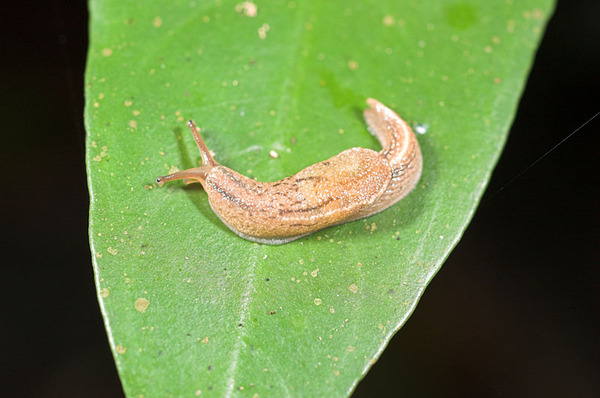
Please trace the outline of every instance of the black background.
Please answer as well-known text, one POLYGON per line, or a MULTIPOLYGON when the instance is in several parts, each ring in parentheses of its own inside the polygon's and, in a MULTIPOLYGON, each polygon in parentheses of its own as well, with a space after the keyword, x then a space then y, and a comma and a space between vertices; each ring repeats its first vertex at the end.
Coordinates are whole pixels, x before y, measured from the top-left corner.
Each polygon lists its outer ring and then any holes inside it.
MULTIPOLYGON (((560 1, 541 45, 504 152, 480 206, 465 235, 428 288, 414 314, 397 335, 355 393, 355 397, 406 396, 419 397, 600 397, 600 244, 599 149, 600 117, 594 120, 508 186, 503 186, 600 110, 600 1, 596 0, 560 1)), ((0 278, 0 367, 0 397, 123 397, 121 387, 110 352, 96 299, 87 235, 88 202, 84 162, 83 80, 87 43, 87 9, 84 1, 3 2, 0 24, 0 70, 2 137, 0 216, 2 221, 2 262, 0 278)))

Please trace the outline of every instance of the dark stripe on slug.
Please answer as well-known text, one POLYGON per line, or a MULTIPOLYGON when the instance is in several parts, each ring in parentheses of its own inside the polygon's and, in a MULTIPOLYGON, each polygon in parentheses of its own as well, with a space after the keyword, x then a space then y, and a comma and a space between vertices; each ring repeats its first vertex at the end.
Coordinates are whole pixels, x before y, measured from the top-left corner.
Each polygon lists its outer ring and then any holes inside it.
POLYGON ((220 187, 213 183, 211 185, 214 189, 217 192, 224 198, 229 201, 233 202, 241 206, 245 206, 239 198, 224 190, 220 187))
POLYGON ((271 197, 271 201, 276 201, 275 196, 281 196, 289 200, 287 193, 280 191, 277 191, 273 192, 268 192, 271 197))
POLYGON ((210 186, 226 200, 234 203, 241 208, 249 212, 256 209, 250 206, 238 197, 233 195, 229 192, 226 191, 222 188, 213 182, 209 182, 210 186))
POLYGON ((245 188, 248 188, 247 184, 243 181, 241 180, 237 177, 229 170, 227 168, 223 168, 222 171, 229 179, 234 185, 245 188))
POLYGON ((309 177, 300 178, 295 180, 294 179, 294 184, 298 183, 298 182, 310 180, 315 180, 318 182, 323 180, 323 177, 319 176, 311 176, 309 177))
POLYGON ((392 179, 394 179, 400 177, 404 174, 405 166, 402 166, 402 167, 394 169, 392 172, 392 179))
POLYGON ((328 198, 328 199, 317 205, 318 206, 304 208, 294 209, 283 210, 279 210, 279 214, 281 215, 289 213, 293 213, 297 212, 301 213, 313 211, 321 208, 325 206, 334 200, 333 198, 328 198))

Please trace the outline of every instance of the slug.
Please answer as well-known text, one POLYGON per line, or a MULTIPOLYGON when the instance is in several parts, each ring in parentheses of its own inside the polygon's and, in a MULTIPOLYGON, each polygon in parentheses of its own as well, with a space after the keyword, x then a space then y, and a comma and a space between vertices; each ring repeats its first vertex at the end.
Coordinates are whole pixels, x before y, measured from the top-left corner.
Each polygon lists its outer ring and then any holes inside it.
POLYGON ((216 215, 235 233, 245 239, 265 244, 283 244, 327 227, 363 218, 381 212, 403 198, 416 186, 422 172, 422 155, 414 133, 404 120, 377 100, 368 99, 364 117, 371 133, 377 137, 383 148, 380 152, 369 149, 357 147, 346 150, 331 158, 306 168, 294 175, 275 182, 258 182, 217 163, 211 155, 194 122, 190 120, 188 124, 198 146, 202 160, 202 166, 177 172, 156 179, 160 187, 166 182, 181 179, 187 184, 200 182, 207 194, 209 202, 216 215))

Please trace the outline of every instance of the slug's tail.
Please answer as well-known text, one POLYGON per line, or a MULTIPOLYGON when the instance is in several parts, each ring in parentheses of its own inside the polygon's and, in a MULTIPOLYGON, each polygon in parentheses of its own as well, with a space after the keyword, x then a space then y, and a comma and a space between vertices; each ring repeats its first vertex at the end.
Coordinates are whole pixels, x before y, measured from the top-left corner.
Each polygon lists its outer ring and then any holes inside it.
POLYGON ((389 161, 393 169, 412 163, 417 165, 421 165, 421 152, 415 135, 409 125, 393 111, 375 99, 370 98, 366 101, 370 107, 364 111, 364 117, 369 129, 379 140, 383 148, 379 153, 389 161), (411 162, 417 158, 417 162, 411 162))
POLYGON ((422 169, 422 154, 416 136, 408 124, 393 111, 375 99, 369 98, 366 103, 370 106, 364 112, 364 117, 369 129, 379 140, 383 148, 380 153, 389 163, 392 169, 392 180, 385 195, 395 195, 395 200, 402 199, 417 183, 420 178, 422 169), (401 195, 397 192, 405 192, 401 195))
POLYGON ((210 153, 210 151, 201 137, 199 130, 193 121, 189 120, 187 124, 193 135, 200 153, 202 161, 202 166, 181 171, 157 178, 156 182, 160 187, 166 182, 183 179, 185 184, 197 183, 198 182, 204 185, 204 183, 210 170, 218 165, 210 153))

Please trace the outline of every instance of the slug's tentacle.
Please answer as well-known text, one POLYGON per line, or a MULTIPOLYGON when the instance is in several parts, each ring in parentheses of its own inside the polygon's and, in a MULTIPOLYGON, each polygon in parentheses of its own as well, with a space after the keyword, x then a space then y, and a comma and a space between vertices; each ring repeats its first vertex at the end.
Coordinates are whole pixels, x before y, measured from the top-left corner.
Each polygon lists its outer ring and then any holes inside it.
POLYGON ((195 140, 201 156, 203 165, 209 166, 213 167, 218 165, 218 164, 211 155, 210 151, 204 142, 201 136, 200 137, 200 132, 193 120, 188 120, 187 124, 191 131, 195 140))
POLYGON ((202 166, 177 172, 157 179, 159 187, 167 181, 182 179, 187 183, 200 182, 207 193, 210 205, 219 218, 236 234, 252 241, 269 244, 283 244, 327 227, 369 216, 387 208, 408 194, 418 182, 422 167, 421 153, 414 134, 408 125, 395 113, 374 99, 367 99, 369 107, 364 113, 365 119, 372 133, 376 135, 384 148, 379 152, 363 148, 351 148, 329 159, 306 168, 292 176, 276 182, 258 182, 217 163, 212 157, 193 122, 188 122, 202 157, 202 166))
POLYGON ((156 179, 157 186, 162 186, 166 182, 183 179, 185 184, 189 184, 199 182, 204 186, 206 178, 212 167, 203 166, 199 167, 176 172, 169 175, 162 176, 156 179))
POLYGON ((191 131, 195 140, 200 153, 203 165, 199 167, 176 172, 172 174, 160 177, 155 180, 160 187, 166 182, 183 179, 185 184, 189 184, 198 182, 202 184, 205 189, 205 182, 209 172, 215 167, 219 165, 214 159, 210 153, 210 151, 201 137, 199 130, 193 121, 189 120, 187 124, 191 131))

